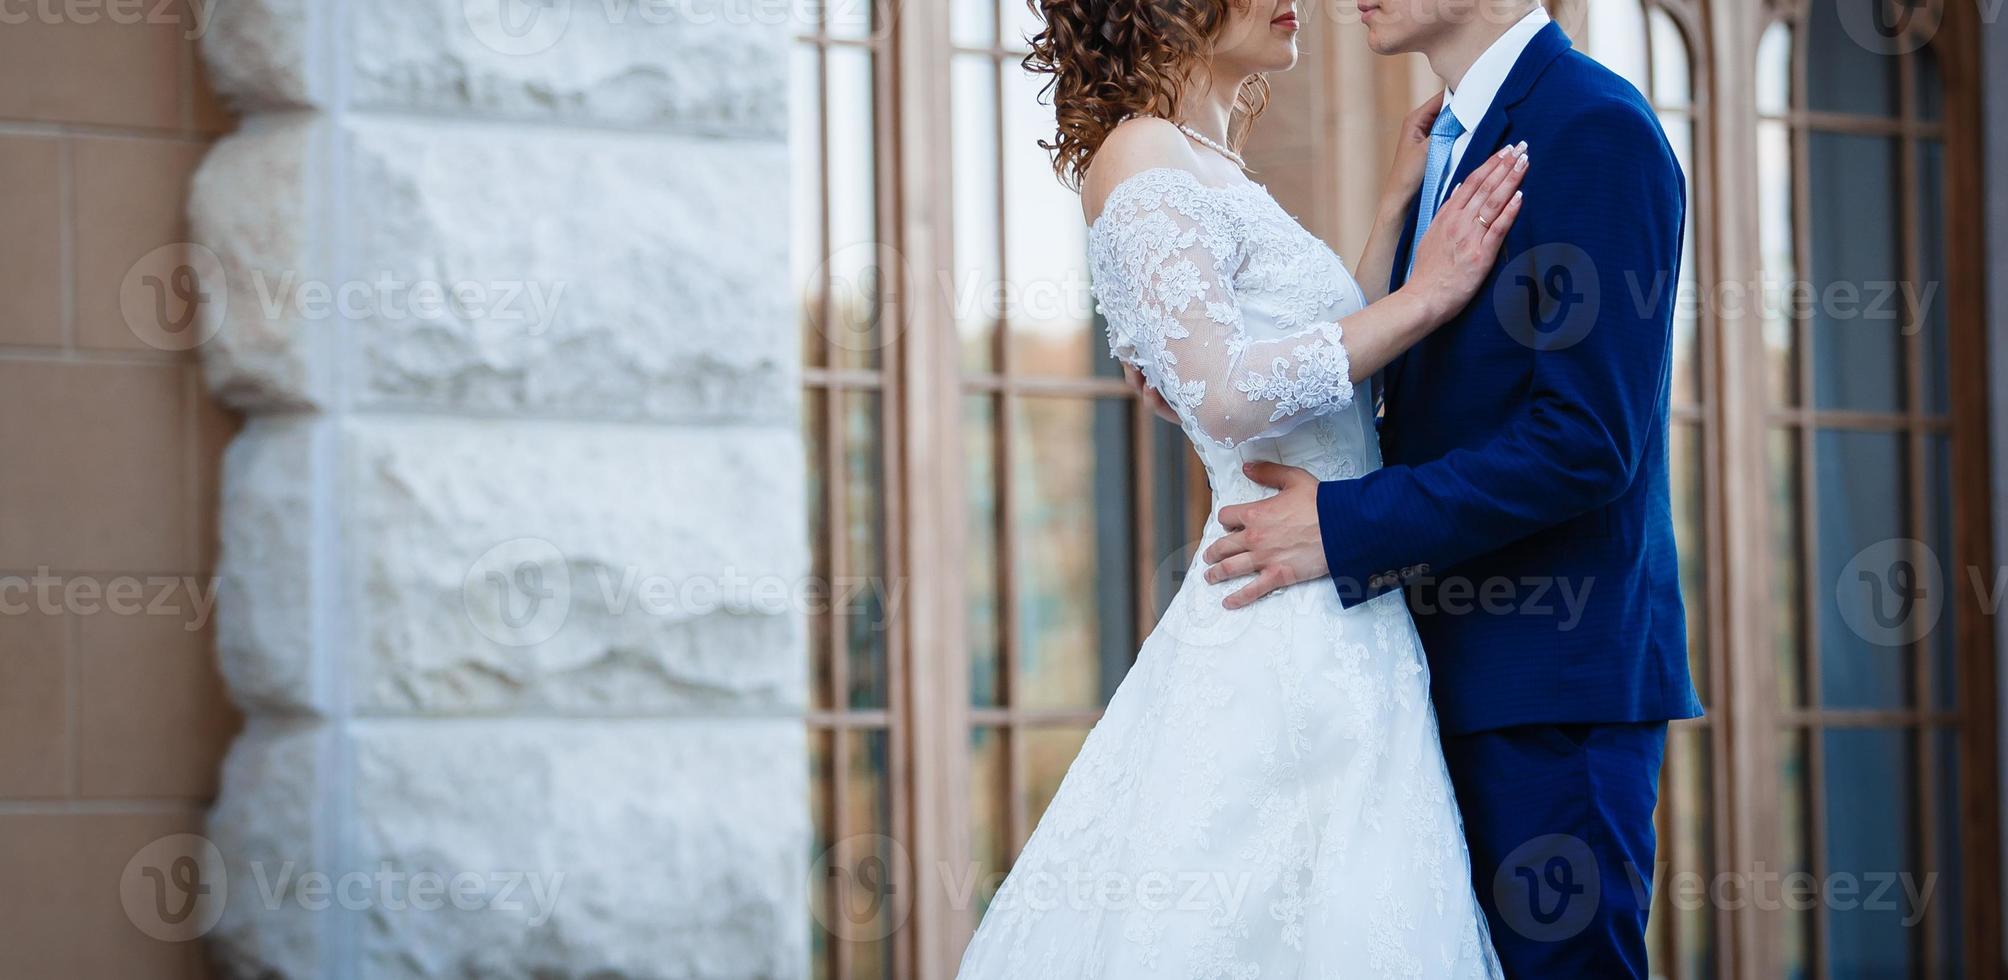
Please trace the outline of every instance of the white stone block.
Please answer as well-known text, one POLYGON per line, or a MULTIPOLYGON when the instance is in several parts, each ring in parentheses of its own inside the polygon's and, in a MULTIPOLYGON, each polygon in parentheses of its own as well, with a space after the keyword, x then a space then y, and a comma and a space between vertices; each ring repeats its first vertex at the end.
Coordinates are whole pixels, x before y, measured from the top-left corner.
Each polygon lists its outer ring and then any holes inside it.
POLYGON ((561 423, 358 420, 350 424, 348 553, 353 556, 358 643, 353 690, 368 710, 444 712, 539 707, 586 711, 777 709, 802 705, 806 674, 803 593, 808 567, 800 494, 804 477, 799 437, 785 429, 687 430, 561 423))
POLYGON ((327 727, 301 722, 253 720, 233 743, 224 763, 219 801, 207 818, 207 835, 223 858, 225 896, 223 915, 206 938, 211 958, 228 977, 309 978, 323 976, 321 965, 327 954, 332 917, 303 903, 299 887, 306 871, 328 872, 334 843, 322 793, 333 732, 327 727))
POLYGON ((356 0, 351 18, 351 94, 357 106, 491 113, 509 116, 752 135, 778 141, 785 132, 789 40, 796 31, 798 0, 531 0, 356 0))
POLYGON ((320 711, 315 678, 315 614, 311 584, 315 573, 313 527, 315 486, 333 476, 317 468, 313 449, 316 429, 332 423, 311 415, 254 416, 226 449, 222 475, 216 635, 220 667, 233 700, 248 713, 291 715, 320 711))
POLYGON ((313 183, 326 142, 326 131, 314 113, 259 116, 214 146, 195 175, 188 208, 196 250, 190 264, 203 279, 198 286, 210 300, 199 305, 199 328, 207 339, 200 347, 210 388, 225 403, 247 412, 310 407, 321 401, 313 365, 315 342, 310 326, 272 298, 273 284, 312 275, 317 256, 309 242, 317 224, 313 183))
POLYGON ((483 877, 521 873, 516 911, 486 908, 371 914, 361 944, 364 977, 792 978, 806 976, 808 812, 805 734, 799 720, 686 723, 514 721, 500 723, 402 724, 371 727, 357 738, 358 857, 360 865, 483 877))
POLYGON ((318 54, 313 47, 320 29, 319 16, 340 7, 336 4, 306 0, 204 0, 194 5, 206 15, 200 40, 211 83, 236 112, 248 113, 306 106, 312 101, 313 83, 308 74, 318 54))
POLYGON ((349 196, 372 204, 353 213, 345 275, 361 282, 369 303, 359 355, 364 403, 383 406, 688 421, 797 420, 799 343, 787 237, 788 161, 783 146, 669 136, 645 136, 373 121, 354 123, 349 196))
POLYGON ((293 978, 339 975, 387 978, 796 978, 807 974, 806 854, 811 840, 803 726, 787 719, 700 723, 505 719, 456 722, 360 720, 335 729, 252 727, 233 749, 210 832, 229 874, 227 910, 211 940, 224 975, 293 978), (330 785, 340 816, 318 810, 330 785), (315 850, 317 837, 339 850, 315 850))

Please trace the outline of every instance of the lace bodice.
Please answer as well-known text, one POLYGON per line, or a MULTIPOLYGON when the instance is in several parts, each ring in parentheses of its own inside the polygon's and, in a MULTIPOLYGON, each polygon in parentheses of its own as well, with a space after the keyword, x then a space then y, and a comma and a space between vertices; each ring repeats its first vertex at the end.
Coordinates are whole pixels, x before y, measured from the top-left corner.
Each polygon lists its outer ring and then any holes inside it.
POLYGON ((1289 216, 1259 184, 1206 185, 1188 171, 1163 167, 1134 174, 1111 192, 1088 237, 1095 296, 1107 323, 1111 351, 1138 367, 1179 413, 1196 441, 1230 449, 1253 440, 1284 435, 1304 422, 1348 409, 1356 399, 1340 320, 1364 307, 1364 296, 1338 257, 1289 216))

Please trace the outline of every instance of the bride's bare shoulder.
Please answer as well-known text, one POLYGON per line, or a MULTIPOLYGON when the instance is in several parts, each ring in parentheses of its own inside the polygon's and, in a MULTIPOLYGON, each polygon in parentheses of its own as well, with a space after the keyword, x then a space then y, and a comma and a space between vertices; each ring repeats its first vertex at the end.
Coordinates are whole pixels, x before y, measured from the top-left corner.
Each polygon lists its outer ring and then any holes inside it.
POLYGON ((1189 141, 1173 123, 1159 118, 1139 116, 1121 123, 1112 130, 1094 155, 1082 184, 1082 200, 1084 215, 1091 224, 1098 218, 1112 192, 1126 180, 1143 171, 1160 168, 1176 168, 1196 173, 1198 161, 1189 141))

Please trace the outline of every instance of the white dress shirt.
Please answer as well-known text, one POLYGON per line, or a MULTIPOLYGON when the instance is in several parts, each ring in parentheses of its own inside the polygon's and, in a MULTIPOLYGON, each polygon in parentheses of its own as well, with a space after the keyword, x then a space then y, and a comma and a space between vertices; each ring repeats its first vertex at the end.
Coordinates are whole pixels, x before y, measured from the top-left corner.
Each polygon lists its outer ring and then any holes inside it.
MULTIPOLYGON (((1456 88, 1447 94, 1446 101, 1465 131, 1453 144, 1449 172, 1455 173, 1484 118, 1490 110, 1498 93, 1528 44, 1552 20, 1543 5, 1538 5, 1498 38, 1469 68, 1456 88)), ((1439 192, 1439 205, 1452 187, 1446 180, 1439 192)))

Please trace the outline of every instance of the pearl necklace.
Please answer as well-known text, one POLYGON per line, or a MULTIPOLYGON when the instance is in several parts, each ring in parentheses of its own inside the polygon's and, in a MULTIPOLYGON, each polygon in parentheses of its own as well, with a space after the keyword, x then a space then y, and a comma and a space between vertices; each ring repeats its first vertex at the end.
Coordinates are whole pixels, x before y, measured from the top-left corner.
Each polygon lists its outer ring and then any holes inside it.
POLYGON ((1175 126, 1188 137, 1202 145, 1218 153, 1244 171, 1248 169, 1245 159, 1239 154, 1185 124, 1173 122, 1175 126))

